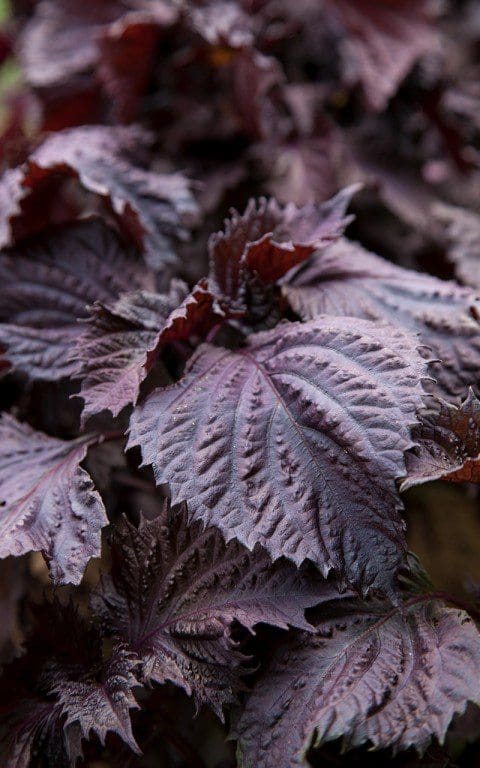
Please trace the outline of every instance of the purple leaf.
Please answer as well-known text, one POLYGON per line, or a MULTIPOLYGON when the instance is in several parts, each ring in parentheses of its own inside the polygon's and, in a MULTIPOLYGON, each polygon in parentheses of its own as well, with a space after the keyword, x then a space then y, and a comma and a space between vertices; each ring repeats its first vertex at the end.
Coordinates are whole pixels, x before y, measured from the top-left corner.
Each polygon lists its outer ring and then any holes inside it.
POLYGON ((153 275, 135 259, 134 255, 123 247, 114 232, 98 221, 92 220, 67 228, 10 252, 0 253, 0 280, 2 287, 0 303, 0 344, 8 348, 4 356, 15 368, 33 379, 56 380, 72 375, 76 366, 72 353, 76 339, 80 336, 82 328, 77 319, 88 317, 87 306, 96 300, 107 302, 133 287, 153 288, 153 275))
POLYGON ((179 306, 171 313, 158 339, 154 354, 165 344, 171 341, 187 339, 191 336, 203 337, 215 324, 223 320, 225 316, 215 297, 210 290, 207 279, 201 279, 194 287, 179 306))
POLYGON ((231 632, 235 621, 252 631, 259 622, 287 629, 289 625, 310 629, 304 617, 305 608, 317 603, 318 585, 288 563, 278 561, 273 567, 266 553, 258 548, 251 554, 235 540, 225 544, 219 533, 198 523, 188 526, 186 510, 177 511, 174 520, 166 503, 158 518, 150 521, 141 520, 138 529, 125 519, 115 530, 112 545, 112 575, 104 578, 100 589, 94 597, 93 606, 108 630, 140 658, 145 679, 162 683, 169 679, 194 697, 197 704, 209 703, 221 718, 222 706, 233 699, 240 685, 239 677, 247 662, 231 632))
POLYGON ((84 422, 91 416, 105 409, 110 411, 115 416, 126 406, 136 402, 141 384, 161 350, 169 342, 187 338, 192 334, 202 335, 224 316, 215 307, 214 299, 203 282, 199 284, 189 294, 185 283, 176 279, 171 285, 169 294, 155 294, 142 291, 124 295, 113 304, 105 305, 98 303, 92 308, 86 330, 78 339, 74 355, 79 363, 75 376, 82 379, 80 396, 85 402, 82 418, 84 422))
MULTIPOLYGON (((90 125, 65 130, 49 136, 29 157, 23 168, 23 186, 35 191, 39 184, 52 177, 75 177, 87 191, 96 194, 111 207, 120 227, 145 252, 147 262, 157 269, 175 265, 176 259, 172 243, 174 239, 187 239, 187 226, 193 223, 197 215, 197 207, 190 192, 188 180, 180 173, 167 174, 150 171, 133 162, 140 149, 152 144, 152 135, 137 126, 125 127, 94 126, 90 125)), ((12 211, 7 214, 11 222, 12 211)))
POLYGON ((240 767, 289 768, 306 765, 306 753, 310 746, 344 737, 347 746, 354 747, 369 742, 375 748, 405 749, 414 746, 423 753, 433 735, 442 741, 454 714, 463 712, 469 700, 480 703, 480 637, 472 620, 462 611, 444 606, 441 602, 427 595, 409 600, 400 609, 379 603, 364 603, 340 599, 323 608, 316 635, 300 634, 280 648, 266 672, 254 688, 236 728, 236 734, 240 740, 240 767))
POLYGON ((147 374, 147 353, 155 348, 160 334, 171 312, 178 307, 187 292, 185 284, 180 281, 174 281, 169 294, 156 294, 143 291, 125 294, 112 304, 95 303, 91 310, 91 316, 83 333, 79 336, 73 357, 79 362, 75 377, 82 379, 80 396, 85 402, 82 418, 84 422, 91 416, 107 409, 116 417, 125 406, 136 402, 141 383, 147 374))
POLYGON ((379 111, 383 110, 415 63, 423 56, 439 49, 439 37, 428 11, 428 0, 359 0, 324 0, 325 11, 330 22, 341 38, 340 45, 345 81, 352 85, 360 82, 363 88, 366 102, 372 108, 379 111))
POLYGON ((138 685, 135 673, 136 659, 124 648, 117 646, 113 650, 109 660, 104 663, 100 679, 94 682, 87 680, 70 681, 60 680, 51 692, 58 697, 61 716, 65 716, 64 731, 66 735, 67 752, 73 765, 82 755, 81 739, 88 740, 93 733, 104 745, 107 733, 114 732, 136 753, 140 753, 131 729, 130 710, 139 708, 131 689, 138 685))
POLYGON ((480 289, 480 216, 476 213, 460 207, 437 204, 434 208, 434 215, 445 225, 447 242, 449 246, 448 255, 454 265, 457 278, 463 283, 480 289))
POLYGON ((285 83, 281 92, 281 101, 289 116, 290 128, 286 134, 281 132, 270 136, 252 148, 252 155, 265 171, 267 177, 265 183, 268 190, 282 204, 293 202, 301 207, 313 200, 324 201, 331 197, 338 188, 341 179, 353 178, 353 174, 345 170, 352 162, 346 151, 345 139, 340 129, 326 114, 326 105, 329 90, 325 83, 301 83, 285 83))
POLYGON ((319 314, 346 315, 373 320, 387 321, 403 329, 419 333, 422 342, 432 350, 433 355, 441 364, 432 365, 432 375, 436 377, 440 393, 453 397, 462 395, 468 385, 477 383, 480 369, 480 327, 477 316, 480 311, 480 303, 473 292, 452 282, 442 281, 430 276, 398 267, 367 251, 359 245, 344 239, 326 251, 314 256, 309 262, 286 278, 283 291, 295 312, 308 321, 319 314))
POLYGON ((408 431, 422 402, 421 378, 426 375, 427 365, 418 354, 415 337, 384 324, 323 316, 310 323, 287 323, 268 332, 250 335, 246 346, 234 352, 204 344, 191 359, 179 384, 156 390, 132 414, 129 447, 140 445, 144 464, 152 464, 157 484, 169 483, 173 502, 188 500, 191 517, 219 527, 228 539, 236 537, 250 548, 260 542, 275 559, 283 555, 298 564, 310 557, 326 575, 332 568, 348 582, 365 590, 374 586, 391 592, 396 572, 405 552, 395 479, 405 474, 403 451, 412 445, 408 431))
MULTIPOLYGON (((0 177, 0 248, 9 247, 39 233, 44 232, 47 228, 51 230, 72 221, 76 215, 76 204, 71 194, 64 194, 61 188, 61 176, 53 174, 39 178, 37 174, 29 172, 25 163, 14 168, 5 170, 0 177)), ((27 151, 26 146, 21 153, 23 158, 27 151)))
POLYGON ((266 138, 272 133, 272 126, 276 126, 278 118, 278 110, 275 104, 273 96, 284 81, 284 75, 279 61, 275 57, 262 55, 257 49, 245 48, 235 54, 232 61, 232 81, 230 99, 241 123, 243 130, 251 140, 260 140, 266 138))
POLYGON ((98 39, 98 55, 97 72, 106 92, 113 102, 113 112, 119 121, 125 123, 135 119, 139 111, 142 97, 147 89, 155 63, 155 57, 162 31, 171 27, 178 18, 178 10, 167 0, 149 0, 135 11, 123 14, 113 23, 103 29, 98 39))
POLYGON ((123 4, 118 0, 102 0, 101 4, 93 0, 71 0, 67 3, 56 0, 44 0, 37 4, 32 18, 25 27, 20 38, 19 51, 23 70, 28 81, 34 87, 47 87, 64 83, 92 68, 96 63, 98 56, 97 37, 103 28, 115 19, 121 13, 123 4))
POLYGON ((226 303, 231 305, 234 310, 242 307, 246 300, 248 277, 254 275, 264 284, 274 283, 293 267, 303 261, 315 251, 324 247, 339 238, 353 217, 346 216, 346 210, 358 186, 352 186, 341 191, 338 195, 322 205, 311 203, 299 208, 292 204, 282 207, 274 199, 268 200, 250 201, 242 216, 233 209, 230 220, 225 220, 225 230, 211 235, 208 245, 210 260, 210 280, 213 288, 226 303))
POLYGON ((178 19, 178 10, 164 0, 102 0, 101 4, 93 0, 69 0, 68 5, 60 0, 44 0, 38 4, 32 17, 21 33, 19 44, 19 55, 27 81, 36 88, 51 89, 67 85, 70 89, 85 76, 92 78, 94 70, 112 101, 116 116, 128 121, 137 115, 139 100, 147 85, 159 36, 162 29, 173 24, 178 19))
POLYGON ((108 522, 103 503, 88 474, 80 465, 85 458, 89 446, 100 439, 95 435, 88 435, 69 441, 56 439, 34 430, 25 423, 21 423, 8 414, 4 414, 0 421, 0 559, 12 555, 18 556, 31 551, 42 551, 48 562, 53 580, 57 583, 79 583, 89 559, 100 554, 100 530, 108 522))
POLYGON ((131 689, 138 685, 135 673, 137 662, 126 649, 118 646, 113 649, 109 658, 103 658, 101 638, 96 630, 84 624, 71 602, 65 606, 55 601, 35 607, 34 611, 35 623, 26 647, 27 654, 6 668, 4 680, 9 692, 0 716, 0 757, 3 765, 13 768, 28 768, 31 759, 40 746, 42 756, 51 765, 66 765, 75 766, 82 755, 82 739, 88 740, 94 733, 103 745, 108 732, 116 733, 135 753, 139 750, 132 733, 129 710, 139 708, 131 689))
POLYGON ((312 199, 319 200, 326 200, 338 186, 336 166, 340 161, 343 146, 340 139, 334 134, 309 138, 304 138, 276 145, 271 142, 263 142, 258 148, 259 159, 266 168, 269 176, 267 184, 268 191, 283 203, 292 201, 299 205, 304 205, 312 199))
POLYGON ((469 482, 480 483, 480 402, 471 389, 463 403, 458 407, 441 400, 433 400, 431 409, 421 414, 420 423, 413 431, 417 446, 406 454, 407 476, 400 485, 402 490, 433 480, 443 479, 455 482, 469 482))

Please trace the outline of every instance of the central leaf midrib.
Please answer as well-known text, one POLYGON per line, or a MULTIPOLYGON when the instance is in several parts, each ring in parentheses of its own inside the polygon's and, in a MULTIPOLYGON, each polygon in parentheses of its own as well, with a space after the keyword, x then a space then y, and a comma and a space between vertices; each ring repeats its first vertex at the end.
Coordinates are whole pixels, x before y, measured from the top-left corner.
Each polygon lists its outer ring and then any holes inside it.
MULTIPOLYGON (((275 398, 284 410, 294 430, 300 438, 307 450, 320 475, 322 469, 313 451, 295 418, 291 413, 283 397, 265 370, 255 358, 252 354, 244 350, 240 350, 240 354, 249 360, 260 373, 270 388, 275 398)), ((318 515, 313 515, 319 539, 319 544, 323 549, 326 562, 330 567, 334 567, 334 563, 331 562, 330 552, 323 538, 320 528, 318 515)))

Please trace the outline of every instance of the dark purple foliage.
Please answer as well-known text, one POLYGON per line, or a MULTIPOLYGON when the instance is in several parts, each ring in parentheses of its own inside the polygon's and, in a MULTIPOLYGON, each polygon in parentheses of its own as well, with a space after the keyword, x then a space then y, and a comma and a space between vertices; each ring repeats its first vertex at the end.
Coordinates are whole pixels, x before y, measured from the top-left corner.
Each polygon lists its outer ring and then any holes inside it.
MULTIPOLYGON (((9 170, 0 182, 0 188, 6 184, 6 189, 0 193, 21 200, 24 206, 27 196, 38 194, 49 179, 76 178, 85 190, 96 195, 107 204, 122 229, 145 254, 146 262, 155 268, 174 265, 176 260, 172 238, 185 239, 188 234, 184 225, 195 220, 197 209, 185 177, 181 173, 169 174, 154 173, 132 162, 132 157, 152 141, 152 135, 137 126, 108 128, 103 126, 83 126, 49 136, 30 154, 18 175, 14 176, 9 170)), ((16 206, 7 212, 11 231, 15 219, 23 213, 16 206)))
POLYGON ((153 274, 138 262, 131 250, 124 248, 115 233, 99 221, 90 221, 60 230, 54 234, 0 254, 0 277, 2 288, 0 299, 0 343, 6 347, 5 359, 15 369, 31 378, 54 381, 73 374, 76 368, 76 356, 72 354, 73 348, 82 331, 81 319, 88 317, 87 306, 97 301, 107 302, 134 288, 154 288, 153 274))
POLYGON ((407 476, 402 483, 402 490, 432 480, 443 479, 455 482, 480 482, 480 403, 473 391, 469 390, 468 395, 459 407, 440 400, 432 400, 430 409, 422 413, 420 425, 414 429, 414 436, 417 446, 406 454, 407 476))
POLYGON ((454 714, 463 711, 468 699, 480 703, 480 638, 473 622, 464 612, 450 608, 428 596, 414 597, 397 608, 374 602, 367 604, 339 598, 332 600, 332 591, 327 589, 327 604, 323 606, 314 634, 294 636, 278 649, 272 662, 254 688, 235 730, 240 742, 240 765, 262 768, 289 768, 305 764, 305 754, 312 743, 318 747, 324 742, 343 737, 347 746, 354 747, 369 742, 376 748, 390 746, 397 750, 415 746, 423 753, 433 735, 442 740, 454 714))
POLYGON ((80 395, 84 401, 83 419, 107 409, 116 417, 125 406, 136 402, 141 384, 147 373, 148 356, 157 346, 171 314, 178 306, 187 292, 185 284, 177 280, 172 285, 169 294, 159 294, 140 291, 124 294, 112 304, 104 304, 98 301, 90 309, 91 315, 84 330, 79 335, 73 358, 80 361, 77 376, 82 382, 80 395))
POLYGON ((346 209, 357 187, 341 191, 336 197, 320 206, 312 203, 299 208, 294 205, 280 207, 274 199, 261 199, 257 205, 252 199, 242 216, 233 210, 230 219, 225 221, 225 230, 209 237, 208 246, 210 265, 210 280, 212 288, 218 295, 227 312, 238 314, 247 313, 252 283, 256 280, 265 286, 277 281, 291 269, 308 258, 312 253, 323 249, 330 243, 338 239, 352 218, 345 215, 346 209))
POLYGON ((17 556, 33 550, 41 550, 49 562, 52 578, 57 582, 79 583, 88 560, 100 554, 100 530, 108 522, 104 505, 88 473, 80 465, 84 460, 89 446, 98 441, 99 436, 87 435, 68 441, 50 437, 5 414, 0 420, 0 474, 1 534, 0 557, 17 556), (17 471, 19 461, 22 465, 22 472, 17 471))
POLYGON ((453 540, 455 528, 476 548, 480 475, 480 92, 479 87, 480 13, 472 0, 82 0, 17 0, 0 34, 0 767, 11 768, 236 768, 471 767, 478 762, 480 686, 479 586, 467 552, 453 540), (466 589, 459 595, 442 581, 435 587, 410 549, 428 527, 426 556, 466 589), (432 504, 432 531, 422 514, 432 504), (9 86, 16 64, 23 75, 9 86))
POLYGON ((440 42, 433 26, 429 21, 429 0, 324 0, 326 22, 340 38, 339 50, 345 81, 351 85, 361 84, 367 105, 372 109, 383 110, 401 82, 418 59, 427 52, 435 50, 440 42))
POLYGON ((199 523, 188 527, 186 509, 182 508, 173 514, 166 503, 155 521, 141 520, 138 528, 124 520, 118 526, 112 542, 112 574, 103 579, 100 589, 93 595, 93 605, 107 632, 113 635, 114 647, 126 647, 139 659, 143 680, 161 683, 170 680, 194 697, 198 704, 208 703, 221 718, 223 706, 231 702, 238 690, 242 666, 248 670, 250 660, 240 650, 231 631, 236 621, 251 631, 260 622, 287 629, 288 625, 310 629, 304 617, 305 608, 314 605, 318 598, 318 585, 289 564, 278 562, 273 566, 267 555, 258 548, 252 553, 235 541, 225 544, 219 533, 212 528, 203 529, 199 523))
POLYGON ((418 333, 420 339, 441 363, 431 368, 441 394, 452 397, 463 394, 468 386, 477 383, 480 366, 480 302, 475 292, 451 282, 444 281, 396 266, 367 251, 359 245, 343 239, 308 262, 285 279, 282 290, 294 311, 304 320, 310 320, 321 314, 336 315, 347 315, 378 321, 385 321, 411 332, 418 333))
POLYGON ((461 208, 439 204, 435 209, 435 213, 438 218, 445 226, 448 245, 448 255, 454 265, 455 273, 458 280, 466 285, 470 285, 480 290, 480 217, 477 213, 461 208))
POLYGON ((322 316, 306 324, 292 323, 250 337, 247 345, 236 351, 202 345, 192 359, 179 383, 153 392, 132 414, 129 446, 140 445, 144 464, 152 464, 157 484, 168 483, 174 502, 187 501, 192 516, 219 527, 228 539, 234 536, 251 548, 259 542, 276 558, 284 555, 300 565, 307 557, 318 565, 325 577, 332 568, 347 582, 365 591, 373 586, 392 592, 396 573, 404 555, 404 544, 395 479, 405 474, 403 453, 411 444, 409 429, 422 402, 421 381, 428 368, 418 353, 416 338, 382 324, 322 316), (349 531, 349 516, 354 515, 358 526, 349 531), (372 536, 375 541, 375 557, 372 557, 372 536))
POLYGON ((99 632, 85 623, 71 602, 65 606, 56 600, 34 608, 35 620, 26 648, 27 654, 5 668, 4 679, 9 691, 9 700, 2 708, 2 724, 0 728, 0 756, 4 765, 15 767, 27 766, 45 743, 45 755, 52 765, 75 765, 82 752, 82 741, 90 738, 93 734, 103 743, 108 732, 115 732, 135 752, 140 751, 131 730, 130 710, 139 707, 133 695, 133 688, 138 685, 135 673, 137 660, 124 648, 117 647, 106 658, 99 632))

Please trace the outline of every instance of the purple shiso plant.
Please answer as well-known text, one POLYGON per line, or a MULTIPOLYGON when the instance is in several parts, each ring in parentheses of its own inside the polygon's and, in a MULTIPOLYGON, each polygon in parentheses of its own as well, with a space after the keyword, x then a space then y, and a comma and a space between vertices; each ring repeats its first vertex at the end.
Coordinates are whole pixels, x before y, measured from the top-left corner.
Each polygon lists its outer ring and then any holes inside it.
POLYGON ((451 483, 478 508, 480 461, 480 25, 479 3, 418 0, 14 0, 0 32, 0 391, 0 768, 290 768, 312 766, 473 766, 480 735, 480 589, 453 595, 434 583, 409 545, 408 499, 433 480, 441 490, 451 483), (5 70, 16 74, 2 85, 5 70))

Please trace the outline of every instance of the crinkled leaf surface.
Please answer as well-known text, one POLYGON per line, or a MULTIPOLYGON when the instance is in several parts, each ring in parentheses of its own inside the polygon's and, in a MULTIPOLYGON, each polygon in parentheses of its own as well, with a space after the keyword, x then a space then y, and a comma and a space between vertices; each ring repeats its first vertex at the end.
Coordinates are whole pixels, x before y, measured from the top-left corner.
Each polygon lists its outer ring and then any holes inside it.
POLYGON ((418 445, 406 454, 407 475, 401 486, 402 490, 429 481, 443 479, 455 482, 480 482, 480 402, 471 389, 463 403, 458 407, 441 400, 434 401, 431 409, 421 415, 420 425, 414 429, 414 437, 418 445))
POLYGON ((347 315, 374 320, 386 321, 410 331, 418 332, 423 343, 429 347, 441 364, 432 366, 432 375, 436 378, 439 391, 451 397, 462 396, 468 386, 477 383, 480 373, 480 304, 475 293, 450 281, 442 281, 433 277, 398 267, 367 251, 358 244, 342 240, 311 260, 287 277, 283 290, 294 311, 304 319, 311 319, 318 314, 347 315))
POLYGON ((342 191, 335 197, 320 205, 310 203, 298 209, 293 203, 282 207, 273 199, 251 200, 242 216, 233 210, 230 219, 225 221, 225 230, 214 234, 209 238, 210 278, 212 286, 224 300, 234 308, 241 309, 247 300, 248 278, 256 275, 263 284, 273 283, 293 267, 303 261, 316 250, 324 247, 339 238, 352 217, 346 216, 346 210, 357 187, 353 186, 342 191))
POLYGON ((101 637, 95 630, 84 623, 71 603, 63 606, 57 601, 35 607, 35 623, 26 645, 27 654, 6 667, 4 680, 9 692, 8 700, 4 701, 0 715, 0 756, 3 765, 15 768, 27 768, 31 758, 39 748, 48 765, 75 766, 82 755, 82 739, 88 740, 93 733, 104 744, 107 732, 116 733, 135 752, 139 751, 131 730, 130 710, 138 707, 131 689, 137 685, 135 673, 137 662, 127 650, 119 646, 113 649, 109 658, 103 658, 101 637))
POLYGON ((76 376, 82 379, 80 395, 84 401, 83 421, 107 408, 115 416, 127 405, 136 402, 141 382, 146 377, 148 352, 156 346, 159 335, 171 312, 178 307, 186 293, 186 286, 180 281, 174 281, 169 294, 158 294, 141 291, 125 294, 112 304, 107 305, 97 302, 91 309, 91 316, 84 331, 78 339, 74 356, 80 362, 76 376))
POLYGON ((223 317, 205 281, 201 281, 190 293, 183 281, 173 280, 168 294, 157 294, 141 291, 123 295, 115 303, 107 305, 97 303, 91 310, 91 317, 83 334, 79 337, 74 354, 79 363, 76 376, 82 379, 80 396, 84 399, 83 421, 105 409, 110 410, 115 417, 125 406, 136 402, 141 384, 148 372, 155 358, 167 343, 177 340, 186 339, 192 334, 201 336, 223 317))
POLYGON ((42 551, 48 561, 54 582, 79 584, 89 559, 100 554, 100 530, 108 522, 103 503, 88 474, 80 465, 85 458, 89 445, 98 441, 98 436, 88 435, 69 441, 56 439, 34 430, 25 423, 21 423, 8 414, 4 414, 0 421, 0 557, 18 556, 31 551, 42 551))
POLYGON ((166 504, 159 517, 150 521, 142 520, 137 528, 125 519, 115 530, 112 546, 112 570, 94 597, 93 607, 103 620, 105 628, 140 658, 145 679, 161 683, 170 680, 194 696, 197 704, 208 703, 222 717, 222 706, 231 701, 239 687, 241 670, 245 672, 247 659, 232 636, 232 626, 236 620, 251 631, 261 621, 284 629, 291 625, 310 628, 304 617, 305 608, 317 602, 318 586, 290 564, 280 561, 273 565, 265 552, 258 548, 251 554, 235 540, 226 544, 216 529, 205 529, 198 522, 188 527, 186 509, 178 510, 172 516, 166 504))
POLYGON ((190 360, 183 378, 174 386, 155 390, 132 414, 129 446, 140 445, 144 464, 152 464, 157 484, 169 483, 173 502, 188 500, 190 515, 220 528, 228 539, 235 537, 251 548, 259 542, 276 558, 284 555, 298 564, 310 557, 326 575, 332 567, 347 581, 363 589, 375 586, 390 591, 405 549, 394 479, 404 475, 403 451, 411 445, 409 428, 422 401, 420 378, 426 374, 426 363, 418 354, 416 337, 387 325, 362 320, 322 316, 313 322, 283 324, 272 331, 251 335, 245 347, 234 352, 204 344, 190 360))
POLYGON ((26 173, 26 183, 32 186, 47 175, 53 172, 76 176, 85 189, 107 200, 116 216, 119 224, 145 252, 147 260, 155 269, 177 263, 171 239, 184 239, 188 236, 185 227, 193 221, 197 214, 197 208, 190 191, 187 179, 180 173, 165 174, 153 172, 135 164, 133 159, 140 149, 150 144, 152 139, 150 134, 137 126, 127 127, 82 126, 50 135, 30 156, 26 173))
POLYGON ((300 634, 280 647, 266 673, 255 686, 236 727, 236 734, 240 740, 240 765, 244 768, 288 768, 308 765, 305 754, 310 745, 344 737, 350 747, 370 742, 376 749, 392 746, 396 750, 415 746, 420 752, 426 748, 433 735, 442 741, 454 714, 464 711, 468 701, 480 701, 480 636, 472 620, 463 612, 425 596, 408 601, 402 609, 378 603, 365 603, 339 599, 323 608, 316 635, 300 634))
POLYGON ((82 754, 82 739, 88 740, 94 733, 103 745, 108 733, 115 732, 136 754, 140 752, 132 732, 129 713, 131 709, 139 709, 131 689, 138 684, 135 672, 136 658, 124 648, 117 646, 113 651, 108 661, 104 662, 99 679, 94 682, 87 680, 66 681, 61 679, 51 691, 57 695, 62 716, 66 716, 64 722, 64 730, 66 734, 67 752, 72 763, 76 764, 77 760, 82 754))
POLYGON ((383 110, 417 60, 426 53, 434 51, 438 46, 438 35, 428 13, 429 3, 425 0, 340 0, 324 0, 325 10, 341 37, 340 46, 345 79, 349 84, 361 83, 367 104, 374 109, 383 110))
POLYGON ((4 356, 15 368, 33 379, 58 380, 73 373, 76 365, 71 353, 82 329, 77 319, 88 317, 87 305, 97 300, 107 302, 135 286, 139 288, 153 286, 153 275, 123 247, 115 233, 98 221, 93 220, 60 230, 53 234, 9 252, 0 253, 0 280, 2 287, 0 298, 0 344, 8 348, 4 356))

